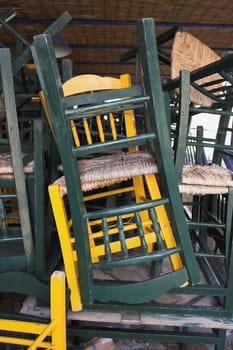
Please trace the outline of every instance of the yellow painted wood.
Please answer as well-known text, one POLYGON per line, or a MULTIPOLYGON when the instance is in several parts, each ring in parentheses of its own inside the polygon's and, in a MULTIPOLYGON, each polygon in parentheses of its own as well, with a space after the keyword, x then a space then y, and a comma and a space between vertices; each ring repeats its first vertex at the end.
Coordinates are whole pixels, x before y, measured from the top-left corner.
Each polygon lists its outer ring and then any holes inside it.
POLYGON ((99 135, 100 142, 104 142, 105 140, 105 136, 102 123, 101 118, 98 114, 96 117, 97 126, 99 135))
POLYGON ((52 333, 52 348, 58 350, 62 350, 66 349, 66 315, 65 280, 65 274, 59 271, 55 271, 51 279, 50 305, 51 307, 51 321, 54 325, 52 333))
MULTIPOLYGON (((164 205, 160 205, 162 206, 156 207, 156 212, 161 230, 161 232, 167 248, 172 248, 177 246, 173 233, 164 205)), ((151 196, 151 199, 156 199, 161 198, 160 190, 159 189, 158 184, 153 174, 149 174, 151 175, 145 175, 145 179, 148 187, 149 192, 151 196)), ((180 268, 183 266, 179 252, 175 254, 170 257, 175 270, 180 268)))
POLYGON ((87 119, 83 118, 83 124, 84 128, 87 141, 88 144, 92 144, 93 143, 92 140, 91 132, 89 126, 87 119))
POLYGON ((67 279, 71 294, 70 297, 73 312, 74 311, 78 311, 82 309, 81 297, 80 296, 79 281, 77 276, 76 265, 74 258, 73 251, 73 247, 74 239, 71 235, 70 229, 70 225, 67 217, 66 210, 63 199, 60 192, 60 186, 54 184, 49 186, 49 193, 52 207, 55 217, 56 224, 59 236, 62 253, 64 264, 65 266, 67 279))
POLYGON ((66 314, 65 291, 65 273, 60 271, 55 271, 50 278, 50 298, 51 320, 50 324, 43 324, 36 322, 31 322, 7 319, 0 319, 0 330, 3 331, 16 332, 16 334, 22 333, 22 337, 16 336, 0 336, 0 343, 22 345, 28 347, 28 350, 33 350, 39 348, 63 350, 66 350, 66 314), (34 339, 28 339, 27 335, 35 334, 36 338, 34 339), (51 342, 43 340, 48 336, 51 336, 51 342))

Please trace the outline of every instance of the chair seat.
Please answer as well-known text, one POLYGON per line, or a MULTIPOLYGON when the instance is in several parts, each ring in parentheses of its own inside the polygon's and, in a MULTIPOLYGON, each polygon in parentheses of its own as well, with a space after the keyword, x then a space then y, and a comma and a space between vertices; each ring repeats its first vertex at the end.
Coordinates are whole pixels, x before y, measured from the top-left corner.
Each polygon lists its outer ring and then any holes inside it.
MULTIPOLYGON (((78 161, 81 176, 82 188, 83 192, 87 191, 105 187, 105 186, 119 183, 123 181, 126 181, 134 176, 146 175, 147 174, 158 173, 158 169, 154 159, 150 153, 141 151, 139 152, 129 152, 125 153, 121 152, 99 157, 94 159, 87 159, 78 161)), ((182 182, 179 186, 180 193, 196 195, 215 194, 223 194, 228 192, 228 188, 233 185, 233 172, 216 164, 205 166, 194 164, 185 164, 183 168, 182 178, 182 182)), ((62 192, 64 196, 67 193, 65 181, 65 177, 62 176, 53 183, 62 185, 62 192)), ((58 170, 62 170, 62 166, 60 166, 58 170)))
MULTIPOLYGON (((87 191, 100 188, 125 181, 135 176, 158 173, 158 169, 154 159, 150 153, 140 151, 138 152, 120 152, 92 159, 87 159, 78 161, 82 186, 82 191, 87 191)), ((65 178, 62 176, 54 182, 61 185, 62 185, 63 194, 66 194, 65 178)), ((63 170, 60 165, 60 170, 63 170)))
MULTIPOLYGON (((172 79, 179 78, 180 70, 185 69, 192 71, 216 61, 220 60, 220 56, 219 56, 211 49, 205 44, 195 37, 189 33, 184 31, 178 31, 175 36, 173 45, 172 49, 171 76, 172 79)), ((190 99, 192 102, 202 106, 210 107, 214 101, 209 97, 198 91, 191 86, 190 87, 190 99)), ((222 85, 219 83, 214 85, 210 85, 208 89, 208 83, 213 82, 211 81, 222 79, 222 76, 219 74, 212 74, 197 80, 198 84, 206 84, 207 90, 217 88, 222 85)))
POLYGON ((182 183, 178 186, 181 193, 196 195, 215 194, 223 194, 228 192, 228 188, 233 185, 233 172, 216 164, 206 166, 202 166, 197 164, 186 164, 183 168, 182 179, 182 183))
MULTIPOLYGON (((12 158, 10 153, 1 153, 0 156, 0 177, 3 178, 13 178, 14 176, 14 172, 12 164, 12 158)), ((23 154, 23 162, 25 163, 24 168, 24 173, 33 173, 34 169, 34 160, 31 160, 27 161, 27 154, 23 154)))

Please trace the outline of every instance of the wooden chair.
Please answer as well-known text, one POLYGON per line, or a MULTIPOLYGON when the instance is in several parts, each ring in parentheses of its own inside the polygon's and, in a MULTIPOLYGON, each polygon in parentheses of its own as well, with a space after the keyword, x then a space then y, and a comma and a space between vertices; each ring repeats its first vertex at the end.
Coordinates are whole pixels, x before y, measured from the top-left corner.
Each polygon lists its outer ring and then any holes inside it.
MULTIPOLYGON (((232 58, 223 59, 192 72, 186 71, 181 71, 180 78, 180 93, 179 98, 180 110, 178 121, 178 127, 175 158, 175 164, 178 176, 179 188, 182 195, 187 216, 187 222, 193 241, 196 246, 196 253, 204 279, 203 285, 197 293, 201 300, 203 291, 207 285, 210 294, 225 313, 232 312, 232 304, 230 296, 232 292, 232 239, 231 235, 232 227, 232 172, 224 166, 222 156, 226 150, 231 150, 232 146, 225 143, 226 134, 231 113, 231 88, 232 80, 225 72, 226 67, 233 63, 232 58), (189 92, 192 81, 196 81, 196 77, 208 77, 209 74, 222 76, 222 84, 218 78, 218 85, 216 89, 216 81, 212 80, 213 89, 210 88, 210 79, 207 85, 208 90, 205 95, 213 101, 211 107, 203 108, 191 104, 189 92), (206 113, 202 118, 216 118, 216 114, 220 114, 216 138, 205 138, 205 134, 195 135, 189 135, 190 119, 198 117, 199 110, 206 113), (208 165, 203 165, 198 156, 193 164, 184 164, 188 145, 195 149, 213 149, 213 158, 208 165), (227 79, 229 87, 225 91, 225 83, 227 79), (224 296, 219 296, 224 287, 224 296)), ((206 89, 204 83, 198 93, 206 89)), ((195 295, 195 287, 192 294, 195 295)))
MULTIPOLYGON (((96 201, 107 197, 107 203, 104 201, 104 206, 108 205, 108 201, 113 197, 111 202, 120 198, 121 202, 125 201, 125 195, 128 195, 129 204, 135 197, 136 203, 144 202, 147 191, 152 199, 160 198, 160 192, 156 178, 153 173, 157 173, 157 167, 154 161, 148 153, 144 152, 138 153, 136 147, 132 147, 128 150, 132 153, 120 153, 98 157, 95 161, 93 158, 79 161, 79 166, 81 170, 82 190, 88 194, 84 196, 84 203, 96 201), (106 170, 108 177, 104 179, 103 174, 106 170), (116 162, 115 168, 108 162, 116 162), (123 160, 125 167, 121 169, 123 160), (146 180, 147 186, 143 185, 146 180), (114 184, 118 184, 117 186, 113 187, 114 184), (106 188, 111 185, 109 190, 106 188), (92 192, 97 189, 100 190, 92 192)), ((83 144, 93 144, 97 138, 102 143, 107 139, 115 140, 124 135, 121 130, 121 136, 118 130, 119 121, 116 123, 116 118, 112 113, 103 117, 100 115, 88 120, 82 119, 83 128, 79 123, 75 124, 74 120, 71 120, 71 127, 74 143, 78 148, 83 144)), ((64 212, 65 207, 64 198, 67 194, 67 190, 64 175, 49 186, 49 191, 55 217, 62 244, 64 261, 67 257, 66 267, 70 265, 70 260, 73 244, 72 240, 65 242, 63 232, 65 227, 68 234, 66 237, 70 237, 70 228, 71 224, 68 219, 67 211, 64 212), (70 249, 70 254, 67 256, 68 249, 67 245, 70 249)), ((89 91, 107 90, 118 89, 130 86, 130 76, 126 74, 120 77, 120 79, 108 77, 102 77, 94 75, 83 75, 72 78, 63 84, 63 91, 65 96, 69 96, 89 91)), ((94 243, 103 237, 103 232, 98 230, 97 233, 95 227, 98 224, 96 220, 89 220, 88 225, 91 250, 91 258, 92 262, 98 262, 105 253, 103 242, 99 244, 94 243)), ((157 209, 159 222, 167 247, 175 247, 175 241, 164 206, 157 209)), ((136 136, 135 118, 133 110, 129 110, 123 113, 123 121, 119 114, 121 129, 125 129, 124 133, 129 137, 136 136)), ((127 243, 131 250, 141 244, 138 240, 138 236, 127 238, 127 243)), ((150 253, 153 249, 153 245, 155 242, 155 236, 148 233, 145 237, 150 253)), ((115 239, 111 246, 112 253, 122 252, 122 248, 119 241, 115 239)), ((181 264, 180 257, 172 257, 172 263, 175 269, 180 268, 181 264)), ((43 93, 41 93, 41 100, 48 118, 49 123, 51 124, 44 98, 43 93)), ((147 224, 151 221, 146 213, 141 213, 144 223, 147 224)), ((109 231, 112 242, 114 236, 120 233, 114 228, 109 231)), ((133 224, 127 228, 131 231, 137 227, 133 224)), ((115 221, 115 218, 109 218, 109 221, 115 221)), ((128 220, 133 217, 130 214, 128 220)))
MULTIPOLYGON (((15 14, 13 10, 10 10, 0 16, 0 23, 3 28, 16 40, 16 55, 12 55, 12 69, 13 73, 15 90, 18 94, 21 93, 21 96, 17 96, 17 100, 16 102, 17 106, 23 104, 27 103, 28 99, 30 101, 28 94, 36 94, 38 90, 38 82, 37 75, 34 68, 33 64, 31 62, 32 58, 30 48, 30 42, 20 35, 9 22, 7 15, 10 16, 12 11, 15 14), (22 94, 24 93, 28 96, 22 94)), ((45 29, 43 33, 48 33, 53 36, 63 29, 63 28, 71 19, 70 12, 66 11, 60 16, 45 29)))
MULTIPOLYGON (((218 61, 221 58, 214 51, 201 41, 197 38, 189 33, 183 30, 178 30, 175 34, 172 47, 171 58, 171 79, 178 78, 181 70, 185 70, 193 71, 202 67, 206 66, 211 63, 218 61)), ((217 73, 209 74, 199 79, 195 83, 199 86, 204 85, 206 91, 216 88, 220 86, 222 80, 222 76, 217 73), (208 83, 210 83, 210 87, 206 87, 208 83), (215 84, 213 85, 212 81, 215 81, 215 84), (220 78, 220 84, 218 81, 220 78)), ((208 107, 212 105, 213 101, 209 95, 204 94, 196 88, 191 86, 190 89, 190 100, 194 103, 201 106, 208 107)))
MULTIPOLYGON (((0 292, 3 291, 7 283, 11 284, 14 292, 16 293, 23 288, 26 295, 30 282, 29 274, 33 279, 48 280, 51 270, 50 261, 48 257, 48 250, 53 255, 51 251, 51 242, 49 238, 45 233, 45 210, 46 196, 44 184, 45 184, 45 167, 47 147, 44 140, 45 126, 44 122, 39 118, 32 119, 31 114, 27 119, 19 117, 16 105, 10 49, 0 49, 1 86, 2 99, 0 127, 1 125, 0 164, 0 200, 1 206, 0 229, 0 245, 1 249, 0 260, 0 292), (17 275, 12 274, 13 270, 17 275), (16 282, 12 281, 12 277, 16 282)), ((38 294, 40 294, 39 287, 38 294)))
MULTIPOLYGON (((174 169, 169 142, 167 123, 163 125, 161 121, 166 115, 158 66, 153 69, 150 59, 157 63, 157 55, 153 20, 145 20, 138 23, 138 36, 146 94, 142 92, 141 87, 136 87, 86 93, 65 98, 54 54, 49 36, 43 35, 35 37, 32 50, 46 104, 62 162, 68 196, 68 202, 72 220, 72 228, 66 216, 57 231, 63 232, 64 240, 69 241, 71 232, 74 245, 78 255, 78 278, 75 272, 73 276, 79 285, 82 305, 94 305, 96 301, 124 303, 140 303, 151 300, 173 288, 175 284, 180 286, 187 282, 194 284, 199 280, 192 248, 186 228, 183 210, 174 173, 174 169), (150 198, 150 190, 147 197, 142 201, 101 210, 87 211, 83 197, 83 193, 81 181, 82 171, 80 164, 84 157, 93 157, 92 162, 99 160, 96 156, 101 154, 105 156, 106 152, 119 152, 135 146, 139 157, 142 151, 150 151, 152 155, 152 164, 155 157, 158 168, 158 178, 160 197, 156 192, 156 198, 150 198), (136 134, 129 137, 125 135, 117 140, 107 140, 79 146, 75 146, 71 130, 71 121, 78 123, 84 118, 89 120, 99 114, 103 116, 109 113, 116 114, 134 109, 136 115, 140 111, 140 115, 134 124, 139 127, 136 134), (95 281, 96 273, 101 269, 119 269, 139 263, 147 264, 153 261, 160 261, 160 266, 164 258, 178 254, 183 264, 177 269, 170 265, 168 273, 164 273, 161 269, 157 269, 156 274, 144 281, 109 281, 105 276, 104 281, 95 281), (104 250, 104 257, 97 263, 91 261, 90 236, 88 226, 89 220, 95 220, 97 232, 101 232, 101 243, 104 250), (176 245, 172 247, 167 247, 168 239, 163 235, 162 222, 157 209, 163 206, 169 219, 176 245), (147 239, 147 233, 154 235, 155 248, 152 252, 148 252, 147 239), (111 229, 118 231, 118 242, 111 242, 111 229), (143 220, 142 212, 149 218, 149 225, 143 220), (134 244, 135 249, 129 250, 131 237, 134 244), (116 254, 111 247, 115 245, 119 247, 116 254), (132 229, 132 237, 127 236, 127 232, 132 229), (115 216, 115 223, 108 219, 115 216), (145 120, 141 119, 141 115, 145 115, 145 120), (145 107, 145 113, 141 112, 145 107)), ((75 270, 74 259, 70 259, 66 267, 75 270)), ((114 165, 115 161, 111 160, 110 164, 114 165)), ((154 171, 150 171, 154 178, 154 171)), ((66 213, 62 208, 61 213, 66 213)), ((130 158, 132 152, 128 152, 130 158)), ((58 188, 57 193, 62 190, 58 188)), ((80 304, 75 307, 80 308, 80 304)), ((78 302, 78 293, 76 297, 78 302)))
POLYGON ((19 269, 26 265, 30 270, 34 263, 34 245, 26 185, 24 171, 27 173, 33 172, 34 164, 29 164, 24 167, 18 125, 17 114, 15 102, 12 70, 11 63, 11 57, 8 49, 0 49, 0 56, 1 66, 2 90, 4 99, 2 102, 2 112, 1 125, 4 125, 5 132, 2 133, 1 152, 1 177, 0 181, 2 190, 1 199, 1 226, 2 230, 1 237, 1 245, 3 245, 3 250, 10 252, 11 256, 3 254, 1 257, 2 261, 1 268, 13 269, 13 265, 7 266, 13 255, 13 259, 19 269), (23 253, 18 256, 14 254, 12 246, 14 240, 18 241, 18 247, 21 239, 23 243, 23 253), (14 223, 20 223, 20 226, 14 226, 14 223), (17 210, 14 208, 17 204, 17 210), (10 247, 8 241, 10 239, 10 247), (5 266, 4 262, 7 262, 5 266))
POLYGON ((51 312, 49 321, 36 318, 30 318, 29 320, 24 314, 11 316, 3 313, 0 314, 0 328, 1 332, 0 343, 5 343, 7 348, 9 348, 10 344, 14 344, 14 347, 20 346, 21 347, 27 347, 28 349, 47 348, 55 347, 58 349, 66 349, 66 317, 65 294, 65 276, 64 272, 58 271, 54 271, 50 279, 50 302, 51 312))

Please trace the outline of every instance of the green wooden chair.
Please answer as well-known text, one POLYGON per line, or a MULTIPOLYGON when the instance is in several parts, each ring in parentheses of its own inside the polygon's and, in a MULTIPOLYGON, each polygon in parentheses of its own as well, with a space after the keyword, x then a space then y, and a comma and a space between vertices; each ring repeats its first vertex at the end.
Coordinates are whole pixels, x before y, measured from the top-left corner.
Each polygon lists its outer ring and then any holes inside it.
MULTIPOLYGON (((2 258, 1 268, 4 269, 4 260, 10 261, 14 259, 14 269, 18 264, 18 268, 22 268, 23 262, 17 263, 17 259, 24 260, 24 264, 31 270, 34 264, 34 243, 32 231, 25 177, 24 172, 33 172, 33 165, 24 167, 20 139, 15 101, 12 70, 10 53, 8 49, 0 49, 2 89, 3 94, 1 120, 2 131, 1 148, 1 189, 2 194, 1 205, 1 226, 2 230, 1 237, 1 250, 3 254, 2 258), (23 253, 17 257, 17 252, 14 257, 14 244, 16 245, 15 249, 19 251, 20 239, 23 244, 23 253), (8 253, 10 256, 3 256, 8 253), (15 227, 16 223, 20 226, 15 227), (19 217, 15 217, 17 214, 19 217)), ((11 262, 7 269, 13 269, 11 262)))
MULTIPOLYGON (((185 222, 182 204, 177 185, 170 146, 165 107, 159 71, 153 20, 147 19, 138 22, 138 39, 144 87, 136 86, 130 88, 87 93, 65 98, 62 89, 61 80, 51 42, 51 38, 47 35, 34 36, 32 51, 59 151, 64 172, 68 198, 68 203, 72 221, 69 232, 78 257, 76 279, 79 283, 81 302, 84 308, 89 305, 95 306, 96 302, 130 304, 147 302, 172 289, 177 285, 181 286, 185 283, 196 284, 199 280, 199 274, 191 243, 185 222), (98 160, 97 155, 113 154, 120 151, 124 152, 127 148, 136 146, 140 150, 148 151, 153 155, 158 167, 158 181, 161 194, 160 198, 151 200, 146 198, 140 203, 134 203, 101 210, 86 210, 80 179, 80 171, 77 160, 93 157, 93 163, 98 160), (134 110, 136 118, 136 126, 140 125, 135 136, 128 137, 124 136, 116 140, 109 140, 75 147, 70 127, 72 119, 76 124, 83 119, 89 120, 97 113, 103 116, 109 113, 118 113, 129 110, 134 110), (144 281, 135 280, 119 281, 112 281, 105 277, 97 278, 99 269, 105 272, 111 269, 120 269, 140 264, 148 265, 154 261, 164 261, 176 253, 180 253, 182 261, 182 268, 169 270, 169 274, 160 269, 151 277, 144 281), (102 239, 105 253, 98 263, 91 262, 91 254, 88 233, 87 220, 95 220, 103 234, 102 239), (157 223, 156 211, 161 205, 165 207, 176 241, 176 247, 171 249, 167 248, 157 223), (133 252, 128 249, 127 242, 127 223, 125 219, 129 213, 136 228, 130 234, 140 236, 141 244, 133 252), (147 211, 151 229, 155 237, 155 245, 153 251, 149 253, 145 238, 144 222, 140 218, 143 211, 147 211), (111 240, 109 234, 112 222, 108 218, 114 216, 118 219, 113 225, 118 232, 121 249, 120 254, 112 254, 111 247, 111 240)), ((75 263, 71 259, 70 266, 75 263)))
POLYGON ((16 105, 11 60, 11 55, 9 49, 0 49, 1 91, 1 119, 0 124, 1 128, 0 157, 0 204, 1 208, 0 223, 0 292, 8 292, 29 294, 46 299, 48 295, 47 291, 49 289, 47 276, 50 272, 48 260, 48 253, 51 248, 48 243, 44 228, 45 224, 44 212, 45 208, 45 189, 44 185, 45 157, 43 141, 44 124, 41 118, 22 120, 18 117, 16 105), (27 128, 19 128, 20 123, 27 123, 27 128), (20 133, 24 129, 24 135, 20 133))
MULTIPOLYGON (((15 91, 22 94, 34 94, 38 92, 38 82, 37 75, 33 67, 32 57, 30 49, 30 42, 20 35, 9 22, 8 19, 7 14, 16 15, 14 10, 4 12, 0 17, 0 23, 3 28, 16 40, 16 54, 12 55, 12 67, 14 79, 15 91)), ((70 12, 66 11, 60 16, 45 29, 43 33, 48 33, 52 36, 55 36, 58 32, 62 30, 65 25, 71 20, 70 12)), ((28 96, 23 95, 18 97, 17 102, 16 100, 17 107, 27 102, 28 96)))
MULTIPOLYGON (((233 131, 228 127, 232 106, 232 79, 227 70, 233 63, 232 57, 227 57, 200 68, 194 72, 181 71, 180 78, 170 82, 165 87, 180 87, 179 100, 180 109, 178 116, 175 155, 174 160, 177 172, 180 192, 182 193, 187 216, 187 222, 196 250, 196 254, 204 279, 198 290, 193 289, 193 295, 197 294, 202 300, 204 291, 208 288, 208 295, 214 299, 218 306, 215 310, 216 314, 223 312, 227 315, 232 315, 232 303, 230 295, 232 294, 232 215, 233 211, 232 202, 232 172, 226 168, 223 158, 225 153, 232 151, 232 145, 226 143, 226 134, 233 131), (211 118, 219 118, 216 137, 205 137, 205 128, 202 134, 190 135, 190 121, 198 117, 201 112, 205 122, 208 117, 211 124, 211 118), (191 147, 197 150, 213 149, 213 155, 208 164, 204 164, 196 151, 197 156, 193 164, 185 164, 187 147, 191 147), (211 106, 205 107, 190 102, 190 88, 191 84, 193 89, 197 87, 198 95, 202 94, 212 101, 211 106), (209 79, 213 74, 216 79, 209 79), (204 81, 207 77, 208 83, 204 81)), ((187 292, 184 287, 183 293, 187 292)))

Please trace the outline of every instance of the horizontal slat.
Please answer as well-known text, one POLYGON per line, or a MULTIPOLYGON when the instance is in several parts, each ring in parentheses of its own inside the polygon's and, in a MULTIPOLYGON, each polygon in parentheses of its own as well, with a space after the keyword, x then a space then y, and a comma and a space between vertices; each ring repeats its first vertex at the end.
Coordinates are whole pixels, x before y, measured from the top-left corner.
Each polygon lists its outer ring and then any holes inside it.
POLYGON ((174 254, 180 252, 180 247, 175 247, 177 248, 163 249, 154 252, 147 255, 131 257, 132 258, 114 260, 110 261, 106 261, 92 264, 93 269, 94 268, 99 268, 104 270, 111 269, 115 267, 119 268, 121 267, 137 265, 144 263, 149 263, 155 261, 157 261, 174 254))
POLYGON ((169 199, 167 198, 161 198, 163 199, 151 200, 146 202, 136 203, 129 206, 127 205, 123 206, 119 206, 115 208, 111 209, 98 210, 98 211, 86 213, 84 216, 87 219, 94 219, 103 217, 107 218, 108 217, 122 215, 140 211, 147 210, 154 207, 157 207, 164 204, 169 203, 169 199))
POLYGON ((146 134, 145 134, 125 139, 119 139, 116 141, 110 141, 99 143, 89 145, 85 145, 75 148, 73 148, 73 154, 79 156, 83 156, 91 154, 107 152, 124 148, 127 148, 131 146, 136 146, 145 144, 147 140, 153 139, 156 135, 152 133, 148 133, 146 134))
POLYGON ((69 107, 77 105, 93 104, 100 103, 100 101, 102 101, 114 99, 124 98, 127 96, 132 98, 133 97, 139 96, 142 94, 141 87, 139 86, 133 86, 135 87, 125 88, 109 91, 110 90, 101 91, 97 91, 90 94, 79 94, 74 96, 70 96, 65 98, 65 103, 66 107, 69 107))

